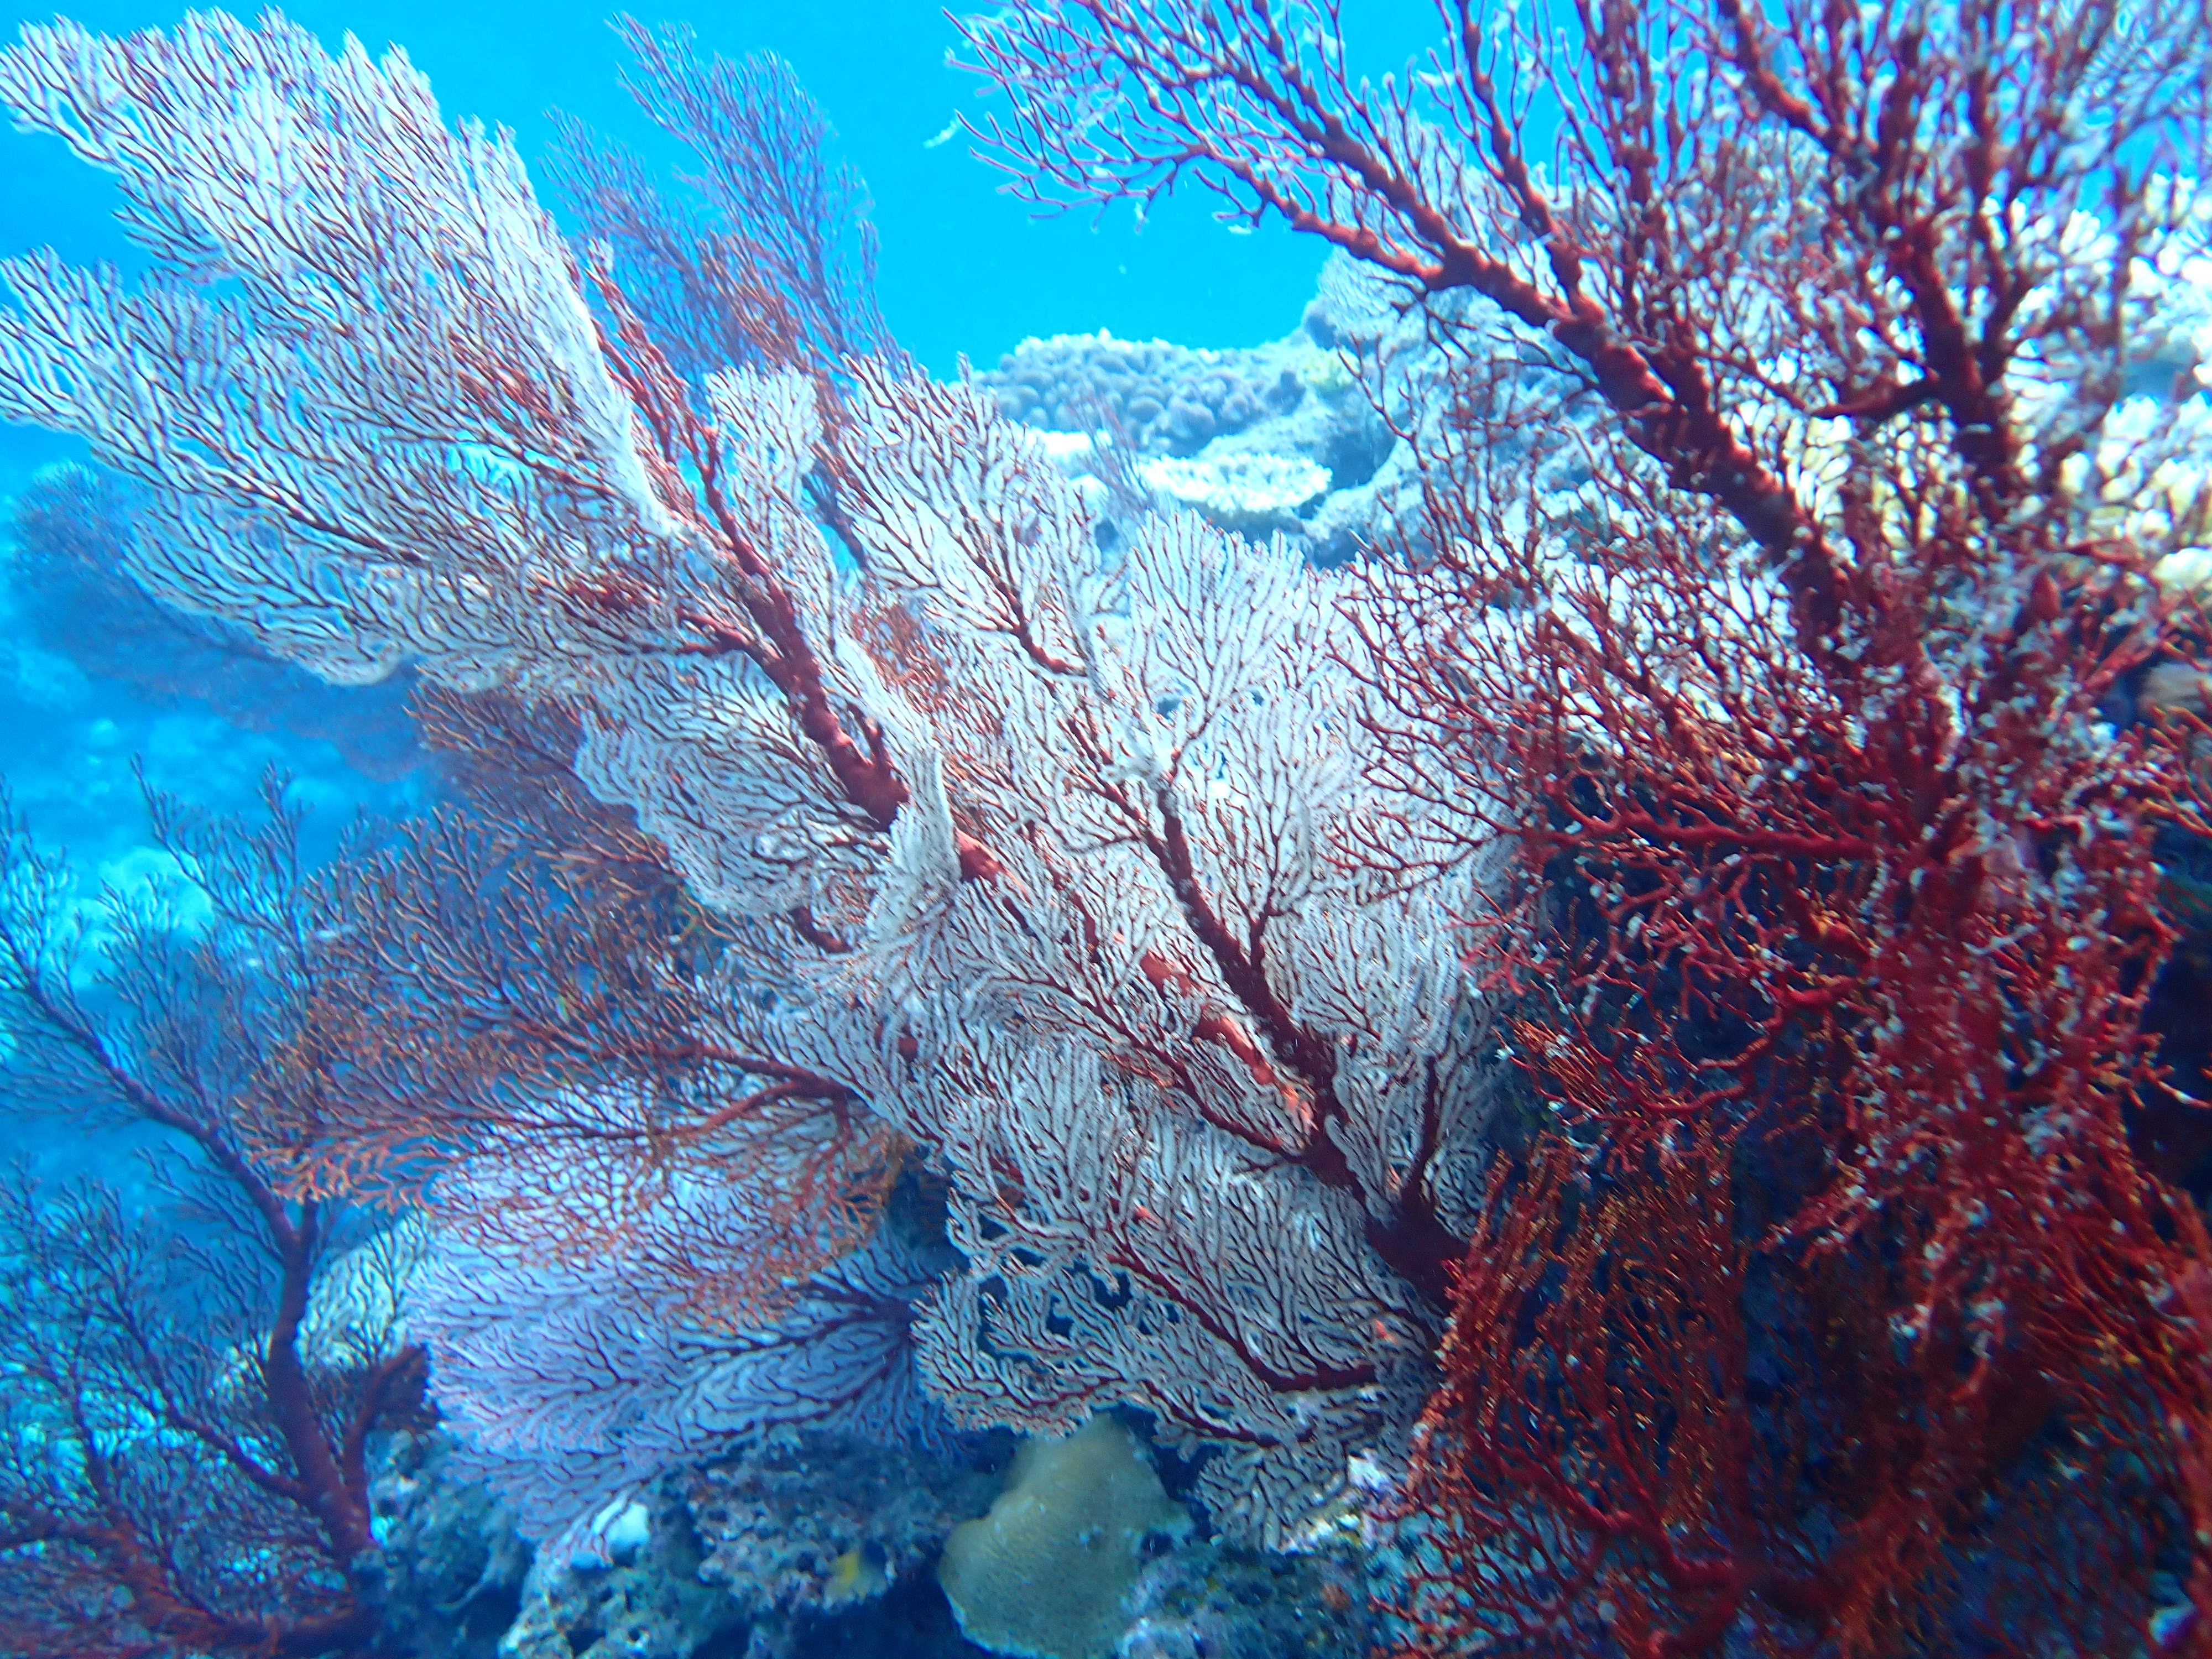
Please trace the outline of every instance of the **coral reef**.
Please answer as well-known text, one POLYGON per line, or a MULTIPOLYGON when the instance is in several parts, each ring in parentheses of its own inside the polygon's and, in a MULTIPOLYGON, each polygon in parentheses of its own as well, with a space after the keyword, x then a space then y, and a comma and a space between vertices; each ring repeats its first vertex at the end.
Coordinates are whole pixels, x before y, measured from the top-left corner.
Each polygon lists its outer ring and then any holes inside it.
POLYGON ((988 1504, 1005 1446, 980 1444, 957 1457, 896 1449, 848 1437, 778 1433, 695 1467, 672 1470, 641 1492, 623 1536, 603 1555, 540 1559, 521 1592, 521 1612, 500 1650, 518 1659, 610 1659, 642 1653, 682 1659, 701 1652, 745 1654, 755 1659, 804 1659, 846 1648, 854 1630, 882 1629, 884 1653, 927 1650, 933 1628, 949 1650, 957 1648, 929 1572, 945 1535, 988 1504))
POLYGON ((1197 459, 1149 461, 1139 468, 1139 478, 1163 498, 1197 511, 1213 523, 1251 537, 1297 529, 1303 511, 1316 505, 1330 487, 1329 472, 1304 457, 1247 451, 1237 453, 1210 453, 1197 459))
MULTIPOLYGON (((1366 753, 1352 580, 1180 515, 1149 518, 1102 564, 1096 514, 1038 447, 971 386, 929 384, 894 357, 845 360, 842 379, 744 370, 682 379, 605 264, 578 268, 505 139, 436 124, 412 67, 203 13, 172 38, 33 28, 0 65, 25 119, 76 120, 148 216, 185 211, 221 249, 222 286, 146 303, 217 307, 235 327, 141 337, 152 313, 98 301, 52 261, 5 268, 106 343, 0 315, 0 410, 71 424, 147 487, 138 580, 337 681, 374 681, 409 659, 431 684, 563 706, 575 722, 574 778, 629 811, 714 921, 714 950, 693 953, 660 897, 568 902, 561 890, 599 866, 516 814, 495 838, 447 823, 415 834, 367 878, 317 1014, 356 1060, 343 1083, 269 1125, 264 1146, 301 1186, 427 1198, 460 1247, 500 1256, 552 1323, 643 1349, 763 1340, 861 1243, 902 1146, 940 1179, 957 1261, 908 1305, 920 1388, 961 1425, 1058 1433, 1117 1405, 1149 1413, 1161 1442, 1194 1455, 1210 1520, 1243 1539, 1278 1540, 1339 1491, 1352 1452, 1404 1437, 1419 1412, 1498 1060, 1451 918, 1477 908, 1504 848, 1456 846, 1444 810, 1366 753), (295 147, 326 213, 312 257, 271 228, 259 161, 186 210, 164 152, 210 132, 295 147), (210 374, 327 385, 326 401, 261 400, 311 431, 209 412, 191 392, 210 374), (407 307, 365 301, 349 222, 366 215, 407 307), (194 441, 154 443, 98 413, 125 392, 194 441), (109 88, 160 84, 159 108, 109 88), (505 835, 555 839, 510 856, 505 835)), ((468 1342, 466 1413, 491 1450, 523 1449, 586 1522, 610 1501, 599 1461, 682 1439, 696 1394, 659 1367, 644 1433, 611 1411, 592 1340, 562 1345, 552 1376, 494 1330, 468 1342)), ((489 1269, 440 1275, 452 1314, 422 1320, 462 1350, 489 1269)))
POLYGON ((1522 882, 1481 927, 1521 1004, 1512 1047, 1559 1121, 1534 1149, 1503 1148, 1455 1286, 1444 1377, 1414 1444, 1409 1652, 1887 1654, 2008 1647, 2106 1653, 2137 1640, 2212 1652, 2212 1378, 2205 1217, 2142 1155, 2136 1114, 2171 1090, 2147 1016, 2178 945, 2158 850, 2169 829, 2206 829, 2191 769, 2203 719, 2176 703, 2116 728, 2131 678, 2203 672, 2203 614, 2158 574, 2204 539, 2212 422, 2198 364, 2207 8, 2158 4, 2125 18, 2062 3, 1947 8, 1595 4, 1563 23, 1459 9, 1429 73, 1377 100, 1332 26, 1246 28, 1235 11, 1175 0, 1066 0, 970 20, 970 45, 1009 98, 988 134, 1019 188, 1050 207, 1102 207, 1197 183, 1241 219, 1282 218, 1370 268, 1438 349, 1409 368, 1421 526, 1363 570, 1401 765, 1445 800, 1504 785, 1522 882), (2188 1560, 2194 1626, 2166 1616, 2157 1577, 2188 1560))
MULTIPOLYGON (((860 194, 786 70, 702 59, 680 33, 625 30, 668 130, 708 161, 702 216, 672 216, 632 166, 588 153, 572 171, 606 236, 580 257, 542 210, 511 138, 441 121, 414 70, 194 15, 173 37, 34 27, 0 58, 0 100, 111 173, 160 271, 137 284, 37 255, 1 266, 0 412, 76 434, 142 491, 131 579, 329 680, 377 682, 404 667, 477 781, 319 888, 296 1038, 255 1076, 235 1159, 287 1204, 378 1198, 427 1208, 437 1261, 410 1288, 435 1390, 543 1542, 510 1640, 558 1650, 799 1653, 912 1598, 943 1507, 868 1493, 822 1526, 811 1486, 742 1479, 704 1523, 686 1480, 828 1429, 957 1465, 961 1432, 1143 1424, 1158 1468, 1194 1518, 1232 1547, 1324 1547, 1392 1492, 1386 1637, 1409 1653, 2212 1655, 2212 1234, 2140 1131, 2148 1110, 2195 1111, 2161 1052, 2159 1000, 2189 956, 2164 858, 2201 801, 2211 406, 2193 363, 2206 0, 1926 7, 1599 3, 1562 25, 1460 10, 1432 74, 1354 80, 1334 12, 1294 3, 1281 29, 1200 0, 1024 0, 965 21, 973 64, 1006 94, 979 131, 1022 192, 1060 206, 1218 191, 1233 216, 1285 219, 1341 254, 1303 337, 1232 359, 1048 343, 1030 380, 935 385, 878 334, 860 194)), ((1298 1640, 1307 1585, 1332 1613, 1336 1575, 1139 1583, 1055 1651, 1298 1640)))
MULTIPOLYGON (((406 1659, 675 1659, 743 1655, 748 1659, 979 1659, 988 1650, 964 1638, 938 1584, 938 1554, 948 1536, 986 1512, 1007 1475, 1007 1437, 973 1443, 955 1457, 891 1449, 848 1437, 786 1432, 666 1474, 634 1502, 608 1554, 535 1562, 509 1508, 471 1473, 447 1430, 418 1428, 385 1436, 372 1453, 374 1504, 384 1553, 384 1650, 406 1659)), ((1372 1634, 1364 1547, 1357 1527, 1286 1554, 1238 1549, 1191 1534, 1188 1516, 1176 1509, 1098 1612, 1099 1650, 1120 1659, 1362 1659, 1372 1634)))
POLYGON ((1358 357, 1395 319, 1361 309, 1356 284, 1327 282, 1300 331, 1265 347, 1197 352, 1157 343, 1141 347, 1098 333, 1029 341, 977 379, 1009 416, 1051 434, 1080 434, 1086 442, 1058 454, 1074 477, 1102 477, 1119 465, 1163 503, 1188 507, 1224 529, 1257 538, 1282 533, 1318 564, 1339 563, 1390 533, 1391 510, 1410 471, 1394 434, 1367 398, 1358 357))
POLYGON ((984 1646, 1019 1659, 1107 1659, 1127 1620, 1124 1605, 1146 1557, 1162 1553, 1193 1530, 1190 1514, 1170 1500, 1133 1436, 1115 1418, 1099 1417, 1065 1437, 1033 1439, 1023 1447, 988 1513, 955 1528, 945 1542, 937 1576, 965 1632, 984 1646))
POLYGON ((482 1482, 454 1468, 455 1442, 446 1431, 428 1426, 390 1434, 373 1450, 369 1492, 375 1531, 383 1549, 382 1649, 410 1659, 490 1659, 520 1614, 533 1552, 516 1528, 513 1509, 482 1482))
POLYGON ((1290 1554, 1234 1550, 1216 1540, 1194 1540, 1149 1563, 1127 1601, 1128 1624, 1115 1647, 1115 1659, 1366 1659, 1375 1634, 1366 1551, 1356 1539, 1339 1539, 1322 1547, 1290 1554))
POLYGON ((1213 350, 1121 340, 1103 331, 1027 340, 976 379, 1009 418, 1047 430, 1082 433, 1114 427, 1140 453, 1192 456, 1218 436, 1239 432, 1267 416, 1285 415, 1304 401, 1310 386, 1298 372, 1304 362, 1281 351, 1213 350))
POLYGON ((891 1450, 848 1438, 781 1436, 736 1459, 708 1467, 678 1482, 704 1553, 699 1572, 748 1607, 759 1638, 791 1649, 811 1626, 829 1619, 848 1620, 901 1588, 921 1592, 945 1536, 986 1505, 1006 1452, 1003 1437, 976 1444, 959 1458, 891 1450))

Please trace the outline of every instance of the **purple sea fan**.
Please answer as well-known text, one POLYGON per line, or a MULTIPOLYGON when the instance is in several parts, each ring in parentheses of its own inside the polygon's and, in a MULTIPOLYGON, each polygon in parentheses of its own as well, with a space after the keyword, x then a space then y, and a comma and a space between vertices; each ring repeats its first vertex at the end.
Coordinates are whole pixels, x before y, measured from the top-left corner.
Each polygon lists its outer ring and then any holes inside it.
POLYGON ((681 1288, 659 1279, 646 1261, 614 1254, 580 1265, 533 1263, 447 1240, 410 1294, 410 1333, 434 1352, 433 1394, 468 1447, 464 1460, 516 1504, 522 1530, 554 1561, 605 1551, 607 1529, 655 1474, 773 1428, 844 1432, 884 1444, 945 1445, 951 1431, 941 1409, 921 1392, 913 1358, 912 1305, 951 1263, 950 1255, 886 1226, 861 1249, 812 1279, 785 1316, 758 1331, 717 1332, 680 1312, 681 1288))

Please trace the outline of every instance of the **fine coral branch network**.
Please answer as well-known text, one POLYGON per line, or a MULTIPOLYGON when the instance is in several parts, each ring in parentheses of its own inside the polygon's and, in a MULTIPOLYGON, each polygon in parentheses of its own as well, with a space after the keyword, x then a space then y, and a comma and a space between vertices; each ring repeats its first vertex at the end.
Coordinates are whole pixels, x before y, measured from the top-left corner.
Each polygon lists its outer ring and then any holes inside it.
MULTIPOLYGON (((1425 67, 1376 83, 1352 76, 1336 9, 1247 0, 1025 0, 960 26, 993 100, 972 135, 1024 198, 1050 210, 1211 191, 1231 218, 1284 222, 1334 251, 1302 344, 1234 356, 1071 336, 940 384, 896 343, 878 306, 865 194, 788 66, 623 21, 633 90, 696 165, 675 185, 574 125, 548 165, 557 218, 508 135, 448 124, 407 59, 210 12, 127 40, 40 24, 0 55, 0 102, 115 178, 149 279, 27 254, 0 264, 0 415, 81 439, 106 477, 101 578, 336 686, 415 679, 407 719, 442 779, 440 807, 299 872, 273 789, 268 830, 191 831, 213 920, 118 927, 99 971, 128 977, 200 953, 116 1025, 77 1005, 52 868, 17 845, 0 979, 18 1058, 70 1079, 50 1104, 170 1121, 185 1089, 208 1170, 261 1216, 277 1277, 232 1276, 242 1329, 274 1297, 249 1380, 199 1382, 278 1427, 228 1431, 129 1343, 95 1380, 41 1346, 42 1430, 0 1463, 2 1632, 25 1651, 343 1651, 373 1618, 379 1539, 362 1528, 362 1446, 427 1355, 428 1400, 554 1568, 617 1553, 657 1480, 732 1446, 805 1431, 939 1452, 1012 1429, 1123 1485, 1127 1548, 1222 1546, 1304 1551, 1356 1536, 1376 1648, 1407 1655, 2212 1654, 2212 1261, 2186 1006, 2207 946, 2185 872, 2203 854, 2212 544, 2212 204, 2204 199, 2207 0, 1949 0, 1942 5, 1595 0, 1562 17, 1449 3, 1425 67), (329 1593, 253 1608, 263 1579, 178 1554, 106 1474, 141 1421, 93 1409, 125 1390, 227 1467, 329 1593), (313 1218, 405 1209, 404 1307, 335 1359, 312 1341, 313 1218)), ((1016 1629, 969 1532, 945 1584, 976 1638, 1042 1651, 1016 1629)), ((100 1261, 137 1258, 119 1224, 38 1282, 127 1327, 100 1261)), ((15 1259, 56 1248, 28 1198, 8 1235, 15 1259)), ((890 1583, 855 1554, 839 1595, 890 1583)))

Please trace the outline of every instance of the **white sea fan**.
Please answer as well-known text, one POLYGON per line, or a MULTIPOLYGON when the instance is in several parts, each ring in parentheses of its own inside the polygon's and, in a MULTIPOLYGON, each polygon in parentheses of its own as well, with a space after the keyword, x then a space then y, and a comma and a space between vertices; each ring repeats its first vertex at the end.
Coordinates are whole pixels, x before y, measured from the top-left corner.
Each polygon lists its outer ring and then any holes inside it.
POLYGON ((914 1363, 913 1305, 947 1268, 946 1255, 887 1231, 809 1283, 789 1311, 764 1330, 725 1333, 705 1328, 682 1311, 677 1287, 659 1281, 648 1261, 614 1253, 586 1265, 532 1265, 446 1238, 410 1291, 409 1334, 434 1353, 433 1394, 464 1447, 460 1465, 483 1475, 515 1504, 521 1527, 555 1562, 605 1547, 605 1530, 659 1472, 775 1429, 799 1429, 943 1447, 951 1428, 940 1407, 922 1391, 914 1363))
MULTIPOLYGON (((110 42, 61 24, 0 55, 0 97, 119 176, 139 234, 173 270, 141 289, 37 259, 6 268, 17 307, 0 314, 0 412, 74 431, 154 494, 139 574, 166 599, 236 621, 270 649, 333 678, 369 678, 407 660, 445 684, 557 698, 580 717, 579 776, 664 842, 697 901, 743 923, 722 960, 728 1039, 842 1085, 946 1177, 957 1261, 898 1256, 882 1237, 816 1281, 769 1330, 716 1335, 645 1250, 519 1248, 565 1200, 556 1157, 452 1171, 438 1189, 454 1224, 410 1314, 445 1403, 543 1531, 575 1548, 656 1466, 774 1422, 816 1421, 885 1431, 931 1419, 916 1376, 964 1422, 1056 1425, 1119 1402, 1151 1411, 1168 1440, 1216 1453, 1206 1492, 1231 1532, 1280 1540, 1340 1487, 1352 1452, 1398 1442, 1418 1410, 1441 1313, 1431 1263, 1391 1256, 1400 1221, 1456 1202, 1489 1106, 1478 1006, 1446 919, 1477 896, 1482 834, 1398 782, 1376 752, 1349 583, 1182 514, 1151 520, 1108 556, 1085 497, 973 384, 936 385, 883 361, 840 363, 835 419, 810 377, 744 368, 674 391, 596 337, 582 283, 505 138, 447 129, 404 59, 327 55, 304 30, 196 16, 173 36, 110 42), (906 1358, 905 1304, 927 1300, 926 1369, 906 1358)), ((668 1202, 712 1209, 716 1193, 672 1186, 668 1202)))

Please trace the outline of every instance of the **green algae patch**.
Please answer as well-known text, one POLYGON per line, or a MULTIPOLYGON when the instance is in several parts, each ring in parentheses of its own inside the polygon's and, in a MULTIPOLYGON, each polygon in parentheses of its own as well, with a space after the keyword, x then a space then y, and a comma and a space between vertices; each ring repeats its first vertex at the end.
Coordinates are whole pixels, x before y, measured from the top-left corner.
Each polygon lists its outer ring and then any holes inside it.
POLYGON ((967 1637, 979 1644, 1019 1659, 1107 1659, 1127 1622, 1122 1607, 1144 1565, 1146 1540, 1157 1534, 1181 1539, 1192 1528, 1190 1515, 1170 1499, 1127 1428, 1101 1417, 1065 1438, 1032 1440, 1017 1455, 1004 1488, 988 1514, 953 1529, 945 1547, 938 1577, 967 1637))

